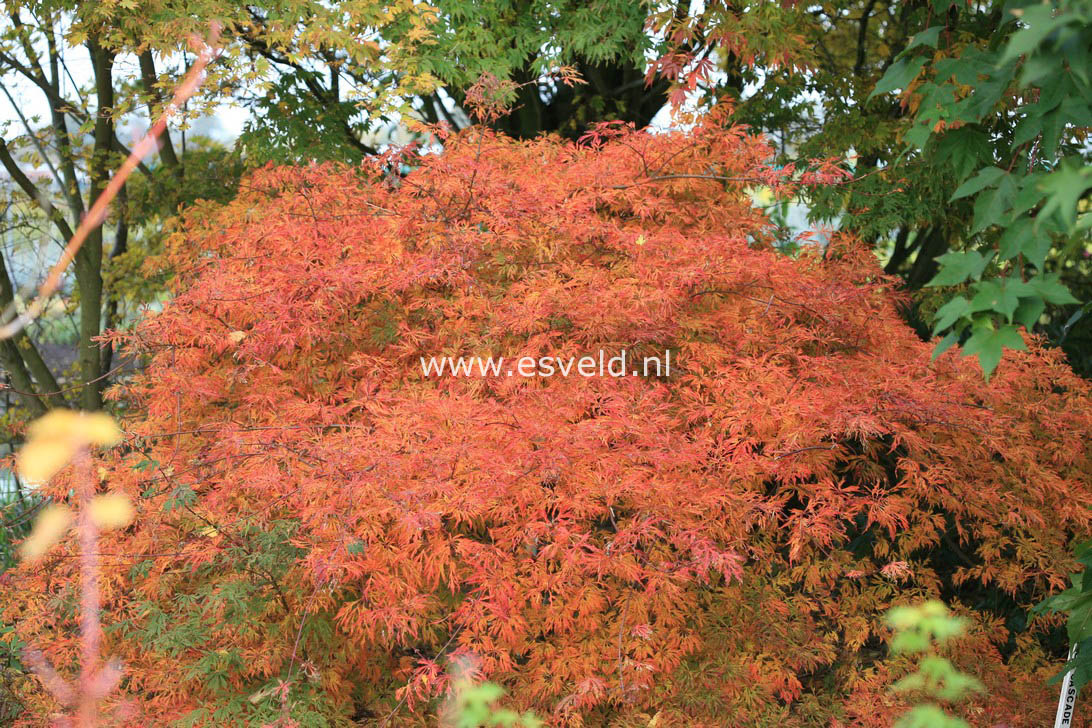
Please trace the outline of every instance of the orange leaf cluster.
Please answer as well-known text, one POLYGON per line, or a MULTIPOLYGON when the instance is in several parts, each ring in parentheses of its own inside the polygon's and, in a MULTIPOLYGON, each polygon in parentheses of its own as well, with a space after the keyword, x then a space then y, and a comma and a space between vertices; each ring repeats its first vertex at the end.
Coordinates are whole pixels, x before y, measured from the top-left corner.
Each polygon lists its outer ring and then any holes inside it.
MULTIPOLYGON (((903 709, 886 687, 906 666, 885 656, 882 614, 891 605, 939 593, 959 611, 1001 602, 1023 607, 1064 584, 1070 538, 1090 530, 1090 388, 1036 341, 1007 359, 987 386, 973 363, 949 353, 936 362, 896 311, 901 299, 865 245, 846 238, 792 257, 777 253, 771 224, 749 201, 748 184, 776 181, 765 142, 715 117, 691 133, 654 135, 610 127, 577 145, 549 138, 520 144, 477 129, 447 140, 444 154, 413 158, 418 169, 400 177, 396 157, 353 169, 329 165, 258 171, 226 208, 199 210, 172 243, 168 262, 177 273, 175 297, 128 338, 150 357, 147 369, 124 393, 144 412, 106 479, 138 505, 136 524, 103 537, 109 652, 126 660, 126 688, 161 725, 185 716, 198 725, 257 725, 274 713, 308 725, 433 725, 452 662, 463 660, 508 690, 512 702, 559 726, 887 726, 903 709), (672 353, 670 376, 424 377, 421 356, 574 357, 601 351, 639 357, 672 353)), ((990 697, 964 708, 975 725, 1043 726, 1052 712, 1051 661, 1033 632, 1014 632, 984 607, 953 661, 986 682, 990 697)), ((71 597, 71 559, 60 549, 15 574, 2 597, 24 637, 52 647, 54 665, 75 649, 63 606, 71 597)))

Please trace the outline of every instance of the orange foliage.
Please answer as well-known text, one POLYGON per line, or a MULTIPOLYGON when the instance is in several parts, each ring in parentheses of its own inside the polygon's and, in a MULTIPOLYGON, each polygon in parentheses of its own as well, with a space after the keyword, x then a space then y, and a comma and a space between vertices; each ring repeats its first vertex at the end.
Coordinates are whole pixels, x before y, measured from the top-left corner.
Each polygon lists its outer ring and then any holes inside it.
MULTIPOLYGON (((175 297, 128 338, 151 357, 146 372, 124 392, 146 416, 130 423, 125 450, 105 465, 109 487, 126 492, 139 507, 135 526, 103 536, 107 650, 126 661, 126 689, 156 726, 184 716, 201 725, 433 725, 451 661, 464 656, 524 706, 558 726, 888 726, 903 708, 886 688, 907 666, 885 656, 882 614, 891 605, 938 593, 960 611, 978 608, 970 635, 955 645, 954 662, 986 683, 990 696, 963 709, 974 725, 1042 726, 1052 713, 1057 694, 1044 683, 1059 662, 1032 631, 1013 633, 986 608, 1024 607, 1064 584, 1070 537, 1089 532, 1092 416, 1088 386, 1037 341, 1007 357, 988 386, 973 362, 949 353, 937 361, 897 314, 899 296, 866 247, 846 238, 792 257, 775 251, 774 231, 744 191, 755 181, 790 189, 794 183, 764 164, 770 152, 762 140, 714 118, 690 134, 650 135, 610 126, 580 145, 549 139, 520 144, 473 129, 400 179, 390 158, 362 168, 265 169, 251 176, 233 204, 199 211, 173 241, 167 261, 177 272, 175 297), (570 356, 626 349, 631 358, 673 352, 670 377, 424 377, 421 356, 570 356)), ((60 666, 74 661, 70 543, 16 572, 2 597, 21 632, 60 666)), ((828 167, 814 181, 838 178, 828 167)))

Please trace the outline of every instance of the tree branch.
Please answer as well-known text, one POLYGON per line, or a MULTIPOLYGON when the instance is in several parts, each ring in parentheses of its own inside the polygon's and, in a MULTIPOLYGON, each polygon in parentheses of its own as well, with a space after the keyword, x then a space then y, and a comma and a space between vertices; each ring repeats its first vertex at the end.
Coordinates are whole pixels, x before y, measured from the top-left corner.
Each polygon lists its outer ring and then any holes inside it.
MULTIPOLYGON (((54 408, 66 406, 65 399, 58 393, 59 385, 31 339, 27 336, 25 331, 20 331, 18 335, 9 340, 4 340, 2 353, 4 365, 8 370, 19 395, 34 413, 43 414, 47 403, 54 408), (35 394, 36 390, 35 384, 30 380, 31 375, 46 394, 35 394), (38 413, 38 407, 29 404, 28 399, 32 399, 40 406, 42 411, 38 413)), ((6 310, 14 304, 14 285, 8 272, 5 260, 0 255, 0 310, 6 310)))
POLYGON ((5 140, 0 137, 0 161, 13 179, 30 199, 43 210, 57 228, 64 240, 72 238, 72 230, 63 216, 56 208, 43 202, 39 190, 21 169, 12 156, 5 140))
MULTIPOLYGON (((148 105, 149 113, 149 118, 155 119, 157 115, 155 107, 162 107, 164 103, 163 95, 156 85, 157 77, 151 50, 146 50, 139 55, 139 61, 142 85, 150 98, 148 105)), ((177 173, 182 170, 169 133, 164 132, 159 141, 159 156, 165 164, 177 173)))
MULTIPOLYGON (((323 106, 340 103, 336 98, 331 99, 331 92, 319 83, 314 72, 307 69, 300 64, 276 52, 260 37, 256 35, 253 29, 248 29, 237 23, 233 28, 234 34, 260 55, 275 64, 293 69, 316 101, 323 106)), ((361 141, 347 120, 343 120, 340 125, 348 143, 363 154, 373 156, 378 154, 378 150, 361 141)), ((262 22, 261 18, 248 8, 255 26, 262 22)))

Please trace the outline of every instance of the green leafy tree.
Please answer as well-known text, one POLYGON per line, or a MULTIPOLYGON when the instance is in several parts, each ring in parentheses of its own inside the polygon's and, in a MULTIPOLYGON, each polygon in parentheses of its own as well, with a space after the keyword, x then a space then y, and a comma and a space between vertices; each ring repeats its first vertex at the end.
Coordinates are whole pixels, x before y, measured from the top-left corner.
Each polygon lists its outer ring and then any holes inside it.
MULTIPOLYGON (((240 89, 275 88, 280 76, 255 51, 291 47, 304 59, 322 59, 333 47, 373 69, 378 79, 394 67, 401 71, 400 90, 412 94, 433 87, 432 79, 415 71, 413 50, 426 36, 431 11, 407 1, 394 4, 357 0, 328 4, 310 1, 246 5, 220 1, 178 4, 167 2, 78 3, 67 0, 8 2, 5 22, 0 27, 0 89, 18 112, 18 122, 9 124, 0 138, 0 162, 20 194, 19 206, 37 210, 37 219, 47 224, 43 246, 66 242, 129 150, 118 129, 127 120, 159 116, 190 61, 189 44, 192 35, 206 36, 213 23, 223 28, 223 53, 210 70, 204 93, 189 102, 188 118, 211 111, 221 102, 238 97, 240 89), (381 53, 368 38, 386 33, 388 38, 381 53), (37 98, 36 106, 26 105, 22 98, 37 98)), ((163 222, 181 206, 200 197, 229 198, 240 175, 238 161, 207 145, 179 144, 165 135, 156 158, 139 165, 139 177, 120 195, 105 226, 94 230, 79 250, 72 269, 71 303, 77 314, 77 372, 69 386, 42 354, 39 328, 0 343, 0 364, 31 415, 71 403, 92 411, 100 407, 112 364, 112 349, 101 345, 96 337, 123 319, 126 305, 146 301, 150 292, 135 284, 127 290, 125 281, 136 279, 143 258, 155 251, 163 222)), ((10 315, 19 305, 20 292, 33 291, 34 280, 17 280, 6 262, 0 270, 0 306, 10 315)), ((375 108, 388 108, 391 95, 373 86, 345 96, 368 96, 375 108)), ((344 136, 351 139, 356 130, 345 124, 344 136)))
POLYGON ((879 0, 843 0, 816 4, 709 2, 697 17, 666 20, 663 32, 700 48, 660 60, 680 78, 680 87, 703 89, 707 103, 726 94, 736 97, 737 117, 774 137, 785 165, 804 158, 843 156, 854 169, 855 181, 839 190, 817 190, 805 201, 814 220, 832 220, 875 244, 889 274, 898 274, 916 294, 907 315, 924 337, 944 333, 943 347, 964 343, 963 353, 976 355, 987 375, 996 367, 1004 348, 1022 348, 1021 326, 1062 344, 1077 370, 1092 373, 1087 346, 1092 329, 1077 302, 1092 297, 1086 192, 1091 185, 1085 134, 1092 118, 1088 50, 1091 45, 1088 2, 883 2, 879 0))
POLYGON ((243 140, 254 160, 288 162, 310 159, 354 160, 377 151, 367 140, 368 133, 409 113, 431 123, 446 123, 461 129, 471 121, 466 98, 483 75, 509 83, 511 113, 489 120, 493 127, 517 138, 530 138, 549 131, 574 139, 600 120, 621 120, 644 128, 666 102, 667 80, 646 78, 647 54, 662 51, 664 44, 646 30, 649 10, 647 3, 612 0, 591 5, 571 0, 439 0, 426 25, 403 22, 386 25, 377 41, 360 50, 355 43, 332 43, 310 52, 304 35, 269 41, 266 29, 279 22, 269 9, 251 8, 251 22, 233 29, 248 56, 271 65, 277 79, 246 98, 254 113, 243 140), (374 58, 385 53, 385 44, 406 45, 419 39, 412 56, 387 70, 375 67, 374 58), (393 89, 409 100, 402 107, 383 105, 383 89, 393 89), (575 72, 583 83, 560 83, 556 74, 562 68, 575 72))
POLYGON ((946 333, 937 353, 962 340, 964 355, 976 355, 987 376, 996 368, 1004 348, 1025 348, 1017 327, 1033 330, 1048 307, 1079 303, 1063 280, 1063 275, 1081 264, 1089 249, 1092 216, 1081 214, 1092 177, 1085 134, 1092 121, 1092 2, 1044 2, 990 7, 993 31, 980 42, 967 43, 956 30, 941 22, 921 32, 886 72, 873 93, 899 88, 915 113, 902 139, 910 146, 904 154, 921 156, 928 166, 944 170, 958 185, 947 202, 967 208, 971 222, 952 243, 952 249, 935 259, 939 269, 926 285, 960 290, 936 312, 934 333, 946 333))

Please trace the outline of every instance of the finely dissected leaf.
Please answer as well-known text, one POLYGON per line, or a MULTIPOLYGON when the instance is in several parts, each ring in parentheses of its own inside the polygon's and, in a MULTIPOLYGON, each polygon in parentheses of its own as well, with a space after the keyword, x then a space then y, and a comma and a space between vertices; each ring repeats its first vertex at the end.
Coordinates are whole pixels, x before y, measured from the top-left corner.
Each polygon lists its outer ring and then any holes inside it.
MULTIPOLYGON (((905 299, 867 244, 836 234, 824 250, 805 243, 792 256, 778 252, 779 231, 753 202, 749 189, 768 186, 777 200, 800 191, 793 171, 775 168, 765 141, 715 115, 689 133, 646 134, 617 125, 600 126, 581 144, 546 135, 523 143, 476 129, 445 137, 443 154, 392 156, 366 165, 256 169, 226 206, 200 206, 183 216, 163 263, 175 269, 171 298, 127 337, 144 370, 125 384, 135 412, 125 447, 101 457, 109 492, 125 495, 141 516, 103 535, 102 588, 110 648, 127 666, 124 687, 146 724, 263 725, 287 715, 302 725, 434 725, 452 686, 451 665, 467 665, 474 683, 491 682, 504 688, 505 721, 530 709, 549 725, 772 726, 821 707, 869 728, 892 725, 904 708, 888 691, 907 658, 876 649, 887 608, 942 590, 1004 602, 1065 586, 1070 537, 1092 529, 1089 383, 1077 378, 1057 353, 1030 336, 1026 351, 1011 351, 985 384, 977 363, 950 353, 931 361, 927 343, 899 315, 905 299), (671 352, 671 373, 426 376, 421 358, 472 356, 574 358, 626 350, 629 363, 671 352)), ((1014 657, 1002 656, 999 621, 991 612, 969 613, 959 653, 990 692, 967 707, 984 726, 1024 709, 1025 725, 1045 725, 1055 690, 1041 683, 1058 660, 1013 626, 1014 657)), ((23 641, 56 645, 57 655, 76 654, 72 626, 62 603, 78 572, 67 539, 41 560, 4 573, 4 603, 20 612, 16 628, 23 641)), ((42 487, 41 495, 68 499, 71 481, 65 471, 42 487)), ((983 254, 952 261, 972 281, 986 269, 983 254)), ((985 333, 1001 346, 1025 346, 1015 326, 985 333)))

